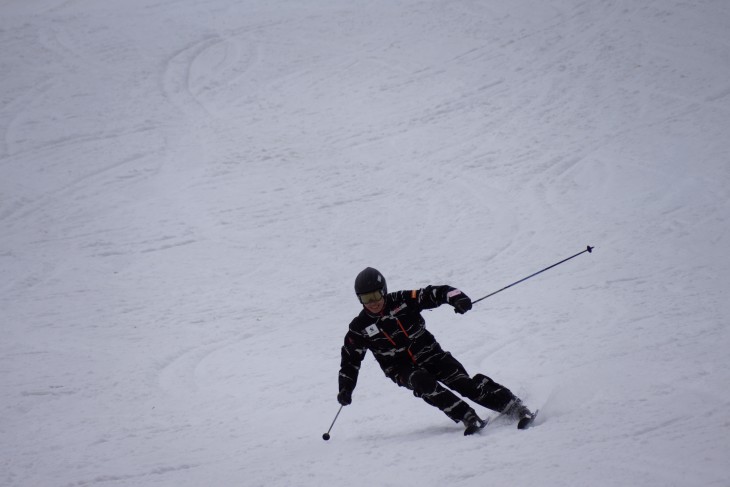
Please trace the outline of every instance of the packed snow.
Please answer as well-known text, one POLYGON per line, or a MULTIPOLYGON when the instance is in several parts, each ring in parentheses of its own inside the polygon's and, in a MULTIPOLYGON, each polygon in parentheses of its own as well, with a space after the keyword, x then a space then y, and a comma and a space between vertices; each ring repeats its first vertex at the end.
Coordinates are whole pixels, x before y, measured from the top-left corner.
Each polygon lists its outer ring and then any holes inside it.
POLYGON ((0 6, 0 463, 0 485, 11 487, 132 486, 638 486, 729 486, 730 436, 730 3, 722 0, 511 1, 157 0, 5 0, 0 6), (463 437, 463 427, 385 378, 370 354, 365 360, 351 406, 343 408, 326 443, 322 438, 335 416, 340 347, 349 322, 361 310, 353 291, 354 276, 367 265, 384 272, 391 291, 450 283, 476 299, 587 248, 594 249, 483 301, 462 317, 446 306, 425 313, 429 331, 468 368, 505 384, 541 413, 534 428, 524 431, 497 422, 473 437, 463 437))

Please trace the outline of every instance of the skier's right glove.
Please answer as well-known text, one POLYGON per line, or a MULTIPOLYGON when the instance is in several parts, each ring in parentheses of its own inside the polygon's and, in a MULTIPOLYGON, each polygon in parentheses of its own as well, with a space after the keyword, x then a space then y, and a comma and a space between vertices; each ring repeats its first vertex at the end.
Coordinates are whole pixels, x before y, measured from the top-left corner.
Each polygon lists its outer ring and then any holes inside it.
POLYGON ((343 389, 338 393, 337 398, 338 402, 343 406, 346 406, 351 404, 352 400, 352 392, 346 389, 343 389))

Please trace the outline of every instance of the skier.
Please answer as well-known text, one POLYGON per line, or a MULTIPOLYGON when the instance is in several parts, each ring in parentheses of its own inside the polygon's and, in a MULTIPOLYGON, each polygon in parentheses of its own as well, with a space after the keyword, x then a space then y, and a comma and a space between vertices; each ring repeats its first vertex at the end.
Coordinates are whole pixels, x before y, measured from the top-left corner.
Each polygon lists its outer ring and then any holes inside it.
POLYGON ((472 308, 471 299, 458 289, 446 285, 425 287, 421 289, 388 293, 385 277, 374 268, 368 267, 358 274, 355 281, 355 292, 364 309, 351 322, 341 350, 338 402, 344 406, 351 404, 360 366, 367 350, 371 351, 385 374, 399 386, 408 388, 417 397, 438 408, 455 422, 462 422, 465 428, 464 435, 470 435, 484 427, 485 423, 470 405, 455 395, 452 390, 482 406, 518 420, 532 421, 533 414, 510 390, 482 374, 470 377, 461 363, 448 352, 444 351, 431 333, 426 330, 421 310, 434 308, 449 303, 461 315, 472 308))

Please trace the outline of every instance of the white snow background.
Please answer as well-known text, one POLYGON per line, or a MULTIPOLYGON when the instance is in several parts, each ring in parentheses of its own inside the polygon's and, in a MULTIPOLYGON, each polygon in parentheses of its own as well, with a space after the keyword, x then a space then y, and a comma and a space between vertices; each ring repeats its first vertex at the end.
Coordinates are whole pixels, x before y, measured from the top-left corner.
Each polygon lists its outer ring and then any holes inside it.
POLYGON ((710 1, 373 1, 78 0, 4 0, 0 5, 0 486, 730 486, 730 256, 730 1, 710 1), (461 426, 386 379, 371 356, 365 360, 352 405, 343 409, 327 442, 321 440, 339 407, 336 401, 339 351, 347 325, 360 309, 352 288, 356 273, 370 265, 385 273, 392 291, 442 283, 457 286, 476 299, 586 248, 596 249, 479 303, 463 317, 447 306, 425 313, 429 329, 473 373, 482 372, 511 388, 541 413, 534 429, 495 424, 474 437, 463 437, 461 426))

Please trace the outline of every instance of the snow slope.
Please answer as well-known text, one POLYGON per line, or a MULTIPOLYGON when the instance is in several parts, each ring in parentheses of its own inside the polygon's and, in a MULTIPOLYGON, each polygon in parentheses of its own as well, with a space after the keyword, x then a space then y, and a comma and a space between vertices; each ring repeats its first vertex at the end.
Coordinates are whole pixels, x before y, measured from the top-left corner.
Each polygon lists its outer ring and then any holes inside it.
POLYGON ((538 2, 375 0, 368 2, 207 0, 96 2, 85 0, 7 0, 0 5, 0 365, 0 485, 7 486, 484 486, 730 486, 730 371, 728 322, 730 285, 730 3, 722 1, 666 1, 538 2), (445 307, 426 313, 429 329, 472 373, 483 372, 510 387, 541 412, 537 427, 524 432, 498 425, 465 439, 461 427, 384 378, 371 356, 364 365, 352 405, 343 410, 327 443, 320 438, 335 416, 339 349, 347 324, 360 308, 352 292, 353 277, 367 265, 383 271, 392 290, 449 282, 477 298, 586 248, 596 249, 474 306, 474 311, 459 317, 445 307))

